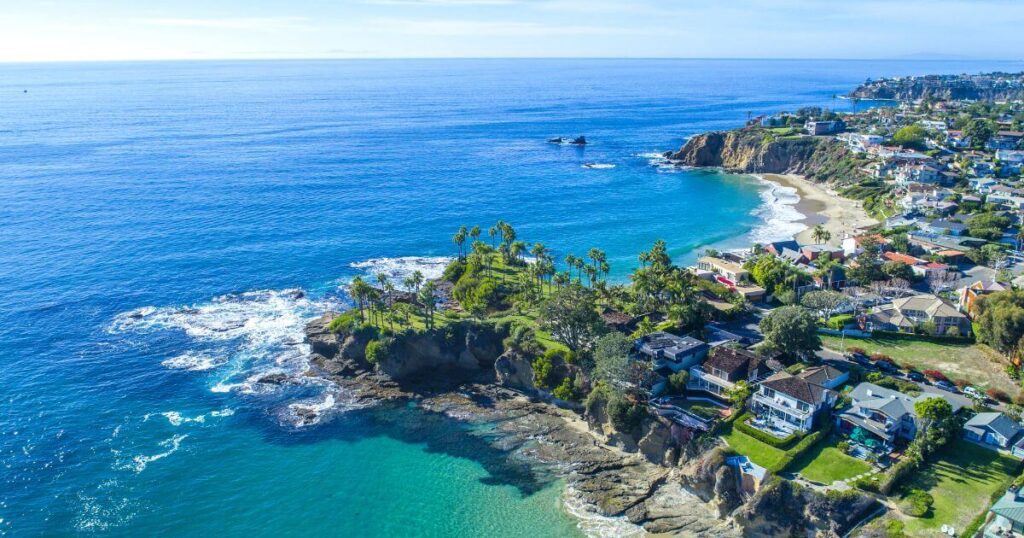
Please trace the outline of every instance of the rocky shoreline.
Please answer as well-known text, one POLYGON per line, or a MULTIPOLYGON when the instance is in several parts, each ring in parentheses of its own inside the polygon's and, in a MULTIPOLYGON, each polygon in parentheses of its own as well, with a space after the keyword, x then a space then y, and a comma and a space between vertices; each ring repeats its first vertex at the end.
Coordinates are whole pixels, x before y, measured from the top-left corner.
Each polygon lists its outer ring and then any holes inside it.
POLYGON ((306 335, 312 351, 310 375, 326 378, 353 396, 359 405, 381 405, 414 402, 417 407, 472 425, 489 425, 479 433, 492 446, 507 454, 510 461, 530 461, 538 472, 554 472, 589 507, 601 516, 621 517, 651 533, 676 535, 739 536, 741 531, 717 508, 715 479, 732 481, 732 476, 710 475, 710 484, 687 476, 680 467, 660 465, 679 459, 668 426, 655 421, 644 425, 644 435, 638 443, 622 439, 604 439, 574 413, 530 395, 527 391, 513 389, 500 383, 516 383, 518 376, 507 371, 518 362, 490 347, 490 336, 468 332, 462 344, 449 349, 419 341, 424 347, 403 358, 404 370, 391 363, 373 368, 359 357, 365 345, 358 336, 333 333, 326 326, 334 316, 331 312, 307 325, 306 335), (411 380, 413 362, 434 372, 411 380), (380 370, 397 368, 403 375, 391 376, 380 370), (490 360, 491 368, 479 367, 490 360))

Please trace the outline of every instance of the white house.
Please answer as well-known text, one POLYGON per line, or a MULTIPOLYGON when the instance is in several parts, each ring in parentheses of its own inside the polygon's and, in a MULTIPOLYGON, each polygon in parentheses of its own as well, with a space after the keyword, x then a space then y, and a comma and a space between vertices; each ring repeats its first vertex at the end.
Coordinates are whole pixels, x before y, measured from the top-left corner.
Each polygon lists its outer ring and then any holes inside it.
POLYGON ((820 413, 825 412, 834 404, 838 396, 836 392, 781 370, 761 382, 751 401, 751 409, 757 417, 772 429, 785 433, 798 432, 806 433, 813 429, 815 419, 820 413))

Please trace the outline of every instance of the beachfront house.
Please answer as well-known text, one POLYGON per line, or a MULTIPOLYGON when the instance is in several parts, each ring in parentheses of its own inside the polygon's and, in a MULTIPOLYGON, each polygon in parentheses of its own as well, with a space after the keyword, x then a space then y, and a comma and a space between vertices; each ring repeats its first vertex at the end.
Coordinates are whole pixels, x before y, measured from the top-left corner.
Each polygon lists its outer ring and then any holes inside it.
POLYGON ((814 427, 816 418, 827 413, 838 397, 836 392, 811 382, 798 375, 794 376, 784 371, 780 371, 763 380, 758 387, 758 391, 753 395, 750 406, 756 418, 751 424, 758 428, 778 436, 784 436, 795 432, 804 433, 811 431, 814 427))
POLYGON ((898 440, 911 440, 917 435, 918 419, 914 406, 917 402, 930 398, 944 398, 952 405, 954 413, 959 411, 962 406, 959 401, 937 393, 923 393, 917 396, 912 396, 866 382, 857 385, 849 394, 851 404, 836 416, 836 423, 839 431, 850 436, 852 440, 874 449, 890 450, 898 440))
POLYGON ((694 271, 700 277, 709 279, 724 285, 731 290, 743 296, 747 301, 756 302, 761 300, 765 293, 764 289, 751 282, 750 273, 737 261, 733 261, 714 256, 703 256, 698 261, 694 271))
POLYGON ((978 443, 997 450, 1004 450, 1008 451, 1017 458, 1024 458, 1024 428, 1017 422, 1000 412, 986 412, 977 414, 965 423, 963 429, 963 435, 965 439, 978 443))
POLYGON ((651 361, 655 370, 677 372, 688 369, 697 364, 706 357, 709 347, 706 343, 689 336, 678 336, 658 330, 635 341, 635 348, 640 356, 651 361))
POLYGON ((977 300, 981 297, 989 294, 1009 290, 1009 285, 994 281, 983 281, 979 280, 966 287, 962 288, 958 292, 959 296, 958 307, 959 311, 972 318, 976 315, 977 300))
POLYGON ((687 387, 690 390, 707 392, 723 399, 735 386, 736 382, 743 380, 750 383, 754 383, 771 374, 782 366, 775 361, 769 360, 749 351, 733 347, 723 346, 714 349, 702 364, 691 367, 687 387))

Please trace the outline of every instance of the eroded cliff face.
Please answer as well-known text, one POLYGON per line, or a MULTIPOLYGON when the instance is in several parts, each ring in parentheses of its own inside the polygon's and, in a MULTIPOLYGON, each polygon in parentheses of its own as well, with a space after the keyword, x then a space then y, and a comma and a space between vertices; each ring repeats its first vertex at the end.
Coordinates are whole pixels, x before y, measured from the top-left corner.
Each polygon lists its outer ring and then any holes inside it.
POLYGON ((833 150, 830 146, 834 141, 822 138, 806 137, 787 139, 775 139, 764 130, 739 130, 710 132, 692 137, 678 152, 668 155, 670 159, 684 165, 699 167, 720 167, 733 171, 748 173, 791 173, 808 174, 812 171, 816 153, 824 149, 833 150))
POLYGON ((734 513, 735 520, 742 527, 744 536, 803 536, 836 537, 843 536, 858 522, 879 507, 874 498, 854 490, 822 493, 786 480, 775 479, 761 489, 754 497, 734 513))
POLYGON ((909 101, 927 98, 942 100, 969 100, 1010 101, 1024 98, 1024 90, 1018 85, 1003 83, 982 82, 966 79, 931 77, 903 78, 898 80, 884 79, 863 84, 848 94, 851 98, 868 99, 888 99, 909 101))

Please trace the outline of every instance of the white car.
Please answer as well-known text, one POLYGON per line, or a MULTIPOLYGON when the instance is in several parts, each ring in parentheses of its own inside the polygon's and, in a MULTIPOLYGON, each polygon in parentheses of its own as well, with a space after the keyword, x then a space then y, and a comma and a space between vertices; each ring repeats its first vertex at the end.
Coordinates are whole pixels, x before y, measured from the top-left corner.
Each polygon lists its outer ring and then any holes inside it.
POLYGON ((968 396, 977 399, 985 399, 985 397, 980 391, 975 388, 971 386, 967 386, 963 388, 963 393, 968 396))

